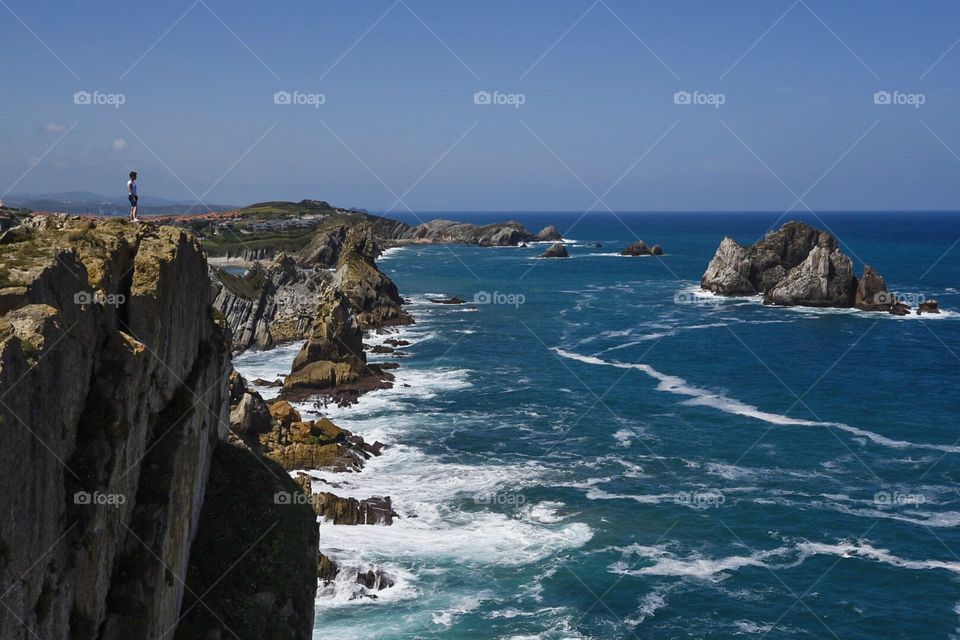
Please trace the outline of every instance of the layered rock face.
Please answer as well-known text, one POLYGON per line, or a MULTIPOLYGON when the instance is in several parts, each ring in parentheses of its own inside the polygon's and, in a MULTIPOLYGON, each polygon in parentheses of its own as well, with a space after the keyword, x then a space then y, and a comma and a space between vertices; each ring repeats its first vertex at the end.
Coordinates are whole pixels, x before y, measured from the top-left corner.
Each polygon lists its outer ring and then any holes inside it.
POLYGON ((241 351, 249 348, 268 349, 282 342, 305 338, 312 325, 318 292, 329 279, 329 274, 298 267, 299 258, 280 254, 274 261, 264 263, 256 262, 244 276, 238 276, 219 270, 214 270, 213 277, 215 296, 213 307, 224 316, 231 331, 233 351, 241 351))
POLYGON ((360 225, 350 229, 347 233, 338 259, 335 272, 328 289, 344 294, 350 303, 359 329, 363 331, 394 325, 410 324, 413 320, 402 308, 402 299, 395 284, 375 266, 375 262, 380 250, 370 225, 360 225))
POLYGON ((855 303, 858 283, 853 270, 852 261, 840 251, 838 241, 829 233, 800 222, 788 222, 778 230, 769 233, 754 245, 744 247, 731 238, 724 238, 701 280, 702 288, 723 295, 763 295, 765 303, 773 304, 830 307, 852 307, 855 303))
POLYGON ((3 561, 0 565, 0 586, 7 594, 0 615, 0 638, 120 639, 158 637, 172 632, 179 616, 190 547, 196 533, 213 451, 227 426, 229 357, 224 331, 212 320, 206 262, 196 240, 176 228, 133 225, 117 220, 91 221, 54 217, 34 220, 9 232, 0 248, 0 439, 0 500, 3 561))

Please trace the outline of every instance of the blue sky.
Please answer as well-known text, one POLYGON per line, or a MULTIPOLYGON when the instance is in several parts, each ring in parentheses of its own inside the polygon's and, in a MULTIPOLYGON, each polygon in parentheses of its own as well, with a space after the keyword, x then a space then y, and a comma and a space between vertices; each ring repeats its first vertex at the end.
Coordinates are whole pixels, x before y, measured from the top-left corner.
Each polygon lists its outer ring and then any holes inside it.
POLYGON ((960 209, 960 3, 951 1, 809 0, 694 1, 578 0, 343 0, 263 2, 212 0, 172 0, 161 3, 5 0, 0 4, 4 117, 0 122, 0 193, 85 190, 123 196, 126 171, 140 170, 142 194, 238 205, 258 200, 320 198, 345 206, 416 211, 515 210, 711 210, 960 209), (121 94, 122 106, 74 104, 74 94, 83 90, 106 101, 121 94), (322 94, 324 104, 274 104, 277 91, 296 92, 305 103, 322 94), (474 93, 484 91, 521 104, 475 104, 474 93), (908 104, 874 104, 878 90, 908 104), (676 91, 707 104, 675 104, 676 91))

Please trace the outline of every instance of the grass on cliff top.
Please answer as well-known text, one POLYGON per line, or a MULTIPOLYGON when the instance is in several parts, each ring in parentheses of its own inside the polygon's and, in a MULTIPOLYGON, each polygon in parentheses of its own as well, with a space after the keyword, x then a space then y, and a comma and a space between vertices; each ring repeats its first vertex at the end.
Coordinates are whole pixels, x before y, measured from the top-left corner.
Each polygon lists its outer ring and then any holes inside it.
POLYGON ((369 220, 367 215, 337 210, 314 209, 306 210, 299 208, 299 203, 265 203, 261 205, 254 205, 240 211, 246 216, 249 210, 252 220, 273 220, 296 219, 303 213, 310 213, 325 216, 309 228, 282 230, 252 231, 245 223, 238 223, 236 232, 227 231, 216 236, 207 237, 203 241, 204 248, 210 256, 236 255, 249 250, 272 249, 276 252, 296 253, 308 245, 314 236, 341 225, 352 225, 369 220), (244 234, 240 229, 250 232, 244 234))
POLYGON ((279 465, 264 459, 257 460, 249 450, 218 441, 215 448, 197 534, 191 551, 182 611, 189 611, 176 628, 175 640, 206 640, 225 625, 242 640, 298 640, 304 627, 311 628, 316 584, 316 550, 318 535, 315 515, 310 505, 286 503, 275 498, 276 494, 299 495, 300 488, 279 465), (296 629, 278 612, 289 602, 299 618, 296 629), (203 604, 196 602, 196 595, 203 595, 203 604))
POLYGON ((247 234, 226 232, 203 240, 203 247, 210 256, 236 255, 248 250, 271 249, 292 253, 300 250, 308 244, 314 233, 314 229, 296 229, 288 231, 272 231, 247 234))

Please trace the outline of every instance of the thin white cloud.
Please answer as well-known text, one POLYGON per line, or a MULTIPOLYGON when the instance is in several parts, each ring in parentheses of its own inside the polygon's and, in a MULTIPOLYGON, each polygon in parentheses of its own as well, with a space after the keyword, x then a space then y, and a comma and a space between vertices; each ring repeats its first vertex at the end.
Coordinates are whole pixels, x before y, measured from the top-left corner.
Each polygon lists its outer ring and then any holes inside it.
POLYGON ((52 122, 48 122, 43 128, 44 133, 51 135, 57 135, 61 134, 67 130, 68 126, 63 124, 52 122))
POLYGON ((113 140, 112 145, 113 150, 119 152, 124 151, 128 145, 126 139, 122 138, 117 138, 113 140))

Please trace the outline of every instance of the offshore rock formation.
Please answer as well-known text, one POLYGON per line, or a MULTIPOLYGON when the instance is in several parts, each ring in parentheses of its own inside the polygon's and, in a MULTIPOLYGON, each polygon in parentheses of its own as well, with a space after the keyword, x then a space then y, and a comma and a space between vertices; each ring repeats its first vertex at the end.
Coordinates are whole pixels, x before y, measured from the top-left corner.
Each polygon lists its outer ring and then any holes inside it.
POLYGON ((570 257, 568 252, 564 244, 558 242, 554 244, 543 253, 540 257, 543 258, 566 258, 570 257))
POLYGON ((629 246, 621 252, 621 255, 628 256, 647 256, 654 255, 658 256, 663 255, 663 251, 660 245, 654 245, 651 249, 642 239, 629 246))
POLYGON ((242 277, 214 268, 211 273, 215 293, 214 308, 225 317, 232 334, 232 348, 236 352, 251 348, 268 349, 282 342, 305 338, 312 325, 318 292, 330 278, 326 273, 298 268, 298 259, 281 253, 275 260, 267 263, 256 262, 242 277))
POLYGON ((526 229, 521 223, 513 221, 480 226, 467 223, 445 220, 435 220, 416 226, 385 218, 379 218, 374 220, 374 230, 377 237, 394 244, 421 243, 467 244, 483 246, 517 246, 522 243, 537 240, 536 236, 526 229))
POLYGON ((316 514, 336 525, 391 525, 396 514, 392 509, 390 497, 374 497, 362 500, 354 498, 343 498, 329 492, 323 492, 311 495, 311 504, 316 514))
POLYGON ((554 225, 549 225, 543 229, 537 234, 536 239, 539 241, 560 241, 563 239, 558 229, 554 225))
MULTIPOLYGON (((723 295, 762 295, 766 304, 792 305, 826 307, 850 307, 855 305, 858 283, 853 271, 852 261, 840 251, 838 242, 831 234, 800 222, 788 222, 778 230, 769 233, 754 245, 744 247, 730 237, 724 238, 701 280, 702 288, 723 295)), ((873 288, 882 285, 882 279, 875 280, 872 274, 868 287, 873 288)))

